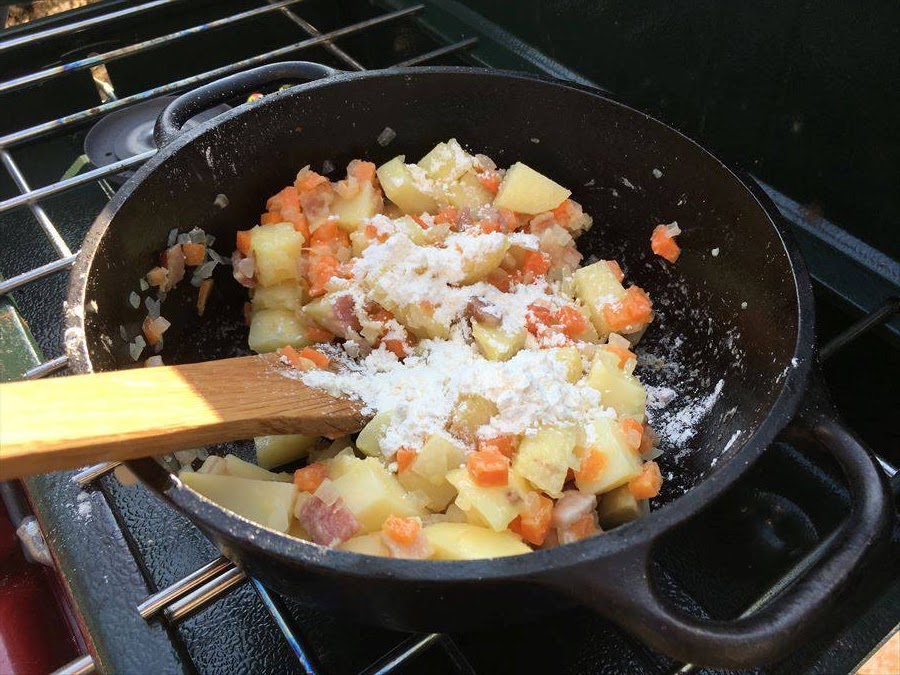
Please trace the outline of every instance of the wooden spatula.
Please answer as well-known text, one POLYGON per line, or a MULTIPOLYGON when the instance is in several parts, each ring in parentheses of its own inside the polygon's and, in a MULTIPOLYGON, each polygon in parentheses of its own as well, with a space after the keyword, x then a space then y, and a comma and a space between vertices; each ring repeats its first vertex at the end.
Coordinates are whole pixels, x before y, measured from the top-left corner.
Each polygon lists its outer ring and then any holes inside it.
POLYGON ((321 390, 306 386, 274 353, 185 365, 142 368, 0 385, 0 480, 114 460, 125 460, 262 435, 294 433, 335 437, 359 431, 367 421, 359 402, 334 398, 321 390))

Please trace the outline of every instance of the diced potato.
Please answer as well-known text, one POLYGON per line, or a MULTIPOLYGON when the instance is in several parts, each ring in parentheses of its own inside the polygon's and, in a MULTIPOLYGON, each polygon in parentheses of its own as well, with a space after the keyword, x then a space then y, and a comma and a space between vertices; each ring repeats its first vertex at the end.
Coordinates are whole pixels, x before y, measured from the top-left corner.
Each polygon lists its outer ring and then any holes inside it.
POLYGON ((414 334, 418 339, 431 339, 436 338, 445 339, 449 338, 451 325, 442 323, 434 318, 433 311, 415 304, 411 304, 402 307, 398 307, 394 312, 396 318, 414 334))
POLYGON ((243 478, 258 480, 264 480, 280 482, 292 482, 293 478, 292 474, 288 473, 274 473, 254 464, 242 460, 236 456, 229 454, 224 457, 227 474, 233 476, 243 478))
POLYGON ((261 286, 270 286, 287 281, 294 281, 298 279, 297 261, 300 256, 304 241, 303 235, 296 231, 291 223, 279 223, 271 225, 253 227, 250 232, 250 250, 256 261, 256 278, 261 286))
POLYGON ((646 391, 636 376, 627 373, 618 367, 618 356, 604 350, 598 350, 588 377, 588 384, 601 393, 601 404, 605 407, 612 407, 620 417, 631 417, 643 423, 646 411, 646 391))
POLYGON ((415 245, 425 245, 427 241, 426 232, 415 220, 408 216, 404 216, 395 220, 395 225, 399 231, 406 235, 415 245))
POLYGON ((579 465, 574 450, 577 439, 576 429, 569 427, 548 427, 541 428, 534 436, 524 436, 520 443, 513 464, 514 471, 551 497, 559 497, 562 493, 568 470, 579 465))
POLYGON ((359 192, 350 198, 341 197, 340 193, 336 195, 331 206, 331 212, 338 217, 338 225, 346 231, 351 232, 357 230, 361 224, 379 212, 382 206, 381 193, 369 182, 361 184, 359 192))
POLYGON ((423 499, 425 507, 434 512, 442 512, 454 499, 457 495, 457 489, 443 477, 434 482, 409 468, 397 474, 397 479, 406 490, 419 496, 423 499))
POLYGON ((524 347, 526 336, 524 328, 520 329, 514 333, 508 333, 501 326, 489 327, 472 320, 472 334, 474 339, 487 359, 497 361, 506 361, 524 347))
POLYGON ((485 188, 474 173, 468 172, 462 175, 457 182, 448 187, 445 192, 447 201, 450 205, 460 209, 465 208, 476 209, 491 203, 495 195, 485 188))
POLYGON ((380 444, 388 427, 391 423, 393 415, 393 411, 389 410, 380 412, 373 417, 360 432, 357 438, 356 443, 358 449, 365 454, 369 456, 380 456, 383 452, 380 444))
POLYGON ((521 162, 517 162, 509 168, 500 186, 493 203, 495 207, 509 209, 513 211, 532 215, 552 210, 557 207, 571 195, 570 191, 521 162))
POLYGON ((401 155, 386 163, 377 169, 377 176, 387 198, 400 208, 404 213, 417 215, 426 212, 434 212, 438 209, 436 200, 426 192, 425 186, 420 185, 421 181, 417 181, 408 167, 405 163, 405 157, 401 155))
MULTIPOLYGON (((613 418, 599 418, 594 420, 588 437, 591 441, 590 449, 602 452, 606 461, 598 475, 591 480, 581 480, 576 473, 576 484, 579 490, 599 494, 620 486, 641 473, 642 461, 638 454, 627 445, 618 421, 613 418)), ((589 449, 583 448, 578 450, 579 457, 578 466, 580 466, 580 456, 589 449)))
POLYGON ((497 406, 491 401, 479 395, 471 394, 460 397, 448 422, 448 430, 452 435, 469 443, 474 443, 478 428, 489 423, 491 418, 498 413, 497 406))
POLYGON ((426 507, 433 511, 443 511, 457 495, 457 489, 447 481, 447 473, 459 467, 463 460, 463 448, 442 432, 432 435, 418 452, 412 465, 405 471, 398 474, 398 480, 409 491, 422 493, 426 499, 426 507))
POLYGON ((380 533, 373 533, 355 536, 338 545, 337 549, 361 554, 385 557, 390 557, 390 551, 384 543, 380 533))
POLYGON ((491 558, 529 553, 532 549, 510 532, 498 532, 466 523, 442 522, 423 527, 423 532, 434 550, 434 558, 444 560, 458 560, 491 558))
POLYGON ((602 338, 611 332, 603 316, 603 307, 621 300, 625 295, 625 290, 605 261, 599 261, 574 271, 574 277, 577 296, 584 304, 587 309, 591 321, 602 338))
POLYGON ((460 283, 465 284, 471 284, 481 280, 500 265, 504 258, 509 247, 509 241, 504 237, 500 245, 488 251, 480 251, 476 257, 463 258, 462 264, 464 276, 460 283))
POLYGON ((178 475, 183 483, 224 508, 260 525, 281 532, 288 532, 291 520, 296 491, 292 483, 283 483, 196 472, 183 472, 178 475))
POLYGON ((418 166, 425 171, 428 177, 436 181, 448 183, 459 179, 463 174, 472 169, 475 159, 464 150, 454 137, 447 142, 438 144, 418 162, 418 166))
POLYGON ((351 232, 349 236, 351 244, 352 253, 354 257, 361 257, 366 248, 374 241, 362 230, 356 230, 358 231, 351 232))
POLYGON ((297 312, 302 305, 303 288, 294 282, 287 282, 270 286, 260 286, 252 290, 253 311, 257 311, 269 309, 278 309, 293 312, 297 312))
POLYGON ((567 370, 567 380, 571 383, 577 382, 581 377, 583 373, 582 358, 580 352, 574 347, 559 347, 551 350, 555 358, 566 366, 567 370))
POLYGON ((405 517, 426 515, 424 507, 409 495, 378 459, 371 457, 362 460, 357 459, 347 472, 332 481, 332 485, 362 526, 364 532, 373 532, 380 529, 385 519, 390 515, 405 517))
MULTIPOLYGON (((355 468, 359 459, 353 451, 351 446, 345 446, 337 450, 331 456, 318 458, 314 461, 325 463, 328 469, 328 478, 333 481, 355 468)), ((329 451, 338 447, 335 443, 329 446, 329 451)), ((312 461, 312 456, 309 461, 312 461)))
POLYGON ((292 312, 284 310, 266 309, 254 313, 251 320, 248 342, 250 349, 258 353, 271 352, 287 345, 298 347, 303 347, 313 343, 308 337, 304 322, 292 312))
POLYGON ((278 435, 258 437, 254 439, 257 463, 262 468, 269 469, 296 461, 306 456, 311 448, 317 441, 319 437, 296 434, 292 435, 278 435))
POLYGON ((447 473, 447 479, 457 490, 459 494, 455 503, 464 511, 471 522, 489 527, 496 531, 503 531, 514 518, 519 515, 519 505, 523 494, 529 490, 526 485, 512 470, 509 474, 509 485, 500 487, 480 487, 473 482, 466 468, 460 468, 447 473))
POLYGON ((608 492, 601 497, 598 509, 599 522, 602 528, 611 529, 649 514, 649 505, 648 500, 636 500, 627 485, 623 485, 608 492))

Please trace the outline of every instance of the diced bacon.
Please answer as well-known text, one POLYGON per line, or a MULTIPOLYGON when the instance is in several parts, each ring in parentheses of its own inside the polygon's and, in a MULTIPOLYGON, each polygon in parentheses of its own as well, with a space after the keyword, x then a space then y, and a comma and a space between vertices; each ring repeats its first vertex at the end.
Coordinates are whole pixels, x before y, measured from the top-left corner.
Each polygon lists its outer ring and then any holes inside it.
POLYGON ((247 288, 252 288, 256 286, 256 282, 253 278, 255 273, 255 259, 251 256, 245 257, 239 251, 235 251, 232 256, 232 272, 236 281, 247 288))
POLYGON ((361 330, 360 322, 356 312, 356 307, 354 299, 351 295, 341 295, 335 299, 333 307, 335 321, 337 325, 343 328, 341 332, 345 337, 349 329, 357 332, 361 330))
POLYGON ((341 498, 337 498, 330 506, 316 496, 312 496, 299 503, 296 513, 299 521, 315 543, 326 546, 333 547, 349 539, 357 533, 361 528, 360 524, 341 498))
POLYGON ((557 502, 554 508, 553 515, 553 523, 555 527, 563 529, 569 527, 586 514, 590 514, 596 509, 597 503, 597 499, 595 495, 574 490, 564 492, 562 496, 557 502))

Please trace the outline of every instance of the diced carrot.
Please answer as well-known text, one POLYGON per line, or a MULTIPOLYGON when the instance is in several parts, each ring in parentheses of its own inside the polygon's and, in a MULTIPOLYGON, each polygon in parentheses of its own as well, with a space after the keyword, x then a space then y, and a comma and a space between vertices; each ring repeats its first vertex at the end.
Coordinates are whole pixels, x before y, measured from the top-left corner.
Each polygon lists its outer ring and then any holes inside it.
POLYGON ((552 210, 552 212, 554 219, 558 224, 563 225, 567 224, 571 219, 574 208, 574 204, 570 199, 566 199, 558 206, 552 210))
POLYGON ((482 487, 498 487, 508 485, 509 459, 498 452, 492 451, 476 451, 469 455, 467 461, 468 472, 475 484, 482 487))
POLYGON ((499 173, 495 171, 486 171, 486 172, 478 174, 477 178, 483 187, 494 194, 498 191, 501 181, 499 173))
POLYGON ((328 473, 328 467, 322 463, 314 463, 295 471, 293 481, 298 490, 311 493, 315 492, 327 477, 328 473))
POLYGON ((367 313, 371 320, 383 323, 394 319, 393 313, 379 305, 375 305, 374 309, 367 311, 367 313))
POLYGON ((649 297, 640 287, 632 286, 626 290, 626 295, 618 302, 603 307, 603 315, 610 330, 623 333, 635 332, 652 320, 652 303, 649 297))
POLYGON ((290 345, 279 348, 276 352, 278 355, 286 359, 292 367, 298 370, 305 371, 309 370, 312 365, 308 360, 300 355, 294 347, 290 345))
POLYGON ((199 316, 203 316, 206 306, 213 284, 213 278, 207 278, 202 281, 199 288, 197 303, 197 311, 199 316))
POLYGON ((521 513, 510 525, 510 529, 520 535, 525 540, 534 545, 541 546, 550 530, 552 521, 553 499, 537 493, 529 493, 524 500, 521 513))
POLYGON ((651 236, 651 247, 653 252, 672 263, 676 262, 680 255, 681 250, 674 237, 670 234, 668 225, 661 224, 656 226, 651 236))
POLYGON ((534 303, 527 308, 526 317, 526 324, 527 330, 533 334, 537 334, 542 328, 554 324, 554 312, 548 307, 534 303))
POLYGON ((251 234, 249 230, 242 231, 238 231, 236 239, 236 247, 239 252, 244 255, 249 255, 251 244, 251 234))
POLYGON ((142 331, 146 339, 147 344, 151 346, 158 344, 162 336, 162 333, 158 331, 154 320, 147 316, 144 320, 142 326, 142 331))
POLYGON ((395 457, 398 467, 398 473, 401 473, 409 469, 417 457, 417 453, 413 448, 401 447, 396 452, 395 457))
POLYGON ((500 223, 496 220, 492 219, 487 219, 479 222, 479 226, 482 233, 488 234, 501 231, 500 223))
POLYGON ((306 216, 298 211, 298 213, 291 215, 287 220, 293 224, 294 230, 300 233, 304 239, 304 243, 310 243, 311 236, 306 216))
POLYGON ((643 464, 642 473, 629 481, 629 490, 636 499, 647 499, 655 497, 659 494, 663 481, 659 467, 655 461, 648 461, 643 464))
POLYGON ((311 361, 320 368, 327 368, 330 362, 330 358, 326 355, 319 351, 310 347, 305 347, 298 352, 300 357, 311 361))
POLYGON ((538 251, 526 251, 523 258, 522 271, 529 272, 535 276, 543 276, 549 271, 551 264, 550 257, 545 253, 538 251))
POLYGON ((608 267, 614 275, 617 281, 621 283, 624 278, 624 274, 618 262, 614 260, 608 260, 604 261, 608 267))
POLYGON ((320 224, 311 235, 310 242, 311 246, 320 248, 325 247, 331 247, 335 245, 350 247, 349 235, 345 231, 338 227, 336 222, 332 220, 328 220, 320 224))
POLYGON ((150 286, 159 287, 164 286, 166 283, 168 275, 168 270, 163 267, 153 267, 146 275, 146 280, 150 286))
POLYGON ((421 523, 417 518, 411 517, 402 517, 391 515, 383 522, 382 531, 387 537, 401 545, 412 545, 417 539, 421 530, 421 523))
POLYGON ((643 426, 636 420, 632 418, 626 418, 621 421, 620 425, 627 444, 633 451, 638 452, 641 445, 641 441, 643 433, 643 426))
POLYGON ((608 344, 603 345, 603 349, 616 355, 619 359, 618 364, 618 368, 624 368, 628 361, 637 358, 635 354, 626 348, 617 345, 608 344))
POLYGON ((512 278, 509 273, 499 268, 495 268, 485 277, 485 281, 504 293, 509 291, 512 283, 512 278))
POLYGON ((576 480, 583 481, 591 481, 597 479, 608 463, 608 459, 605 453, 601 450, 597 448, 588 448, 585 452, 582 458, 580 467, 574 472, 576 480))
POLYGON ((586 513, 568 527, 567 532, 573 540, 581 540, 598 532, 599 530, 595 522, 593 513, 586 513))
POLYGON ((418 215, 410 214, 410 217, 423 229, 428 229, 428 225, 426 221, 418 215))
POLYGON ((285 221, 285 220, 280 211, 271 211, 266 213, 265 213, 260 216, 260 225, 267 225, 280 223, 285 221))
POLYGON ((454 207, 449 206, 441 209, 433 219, 436 224, 446 223, 453 224, 457 222, 459 215, 458 210, 454 207))
POLYGON ((294 186, 297 192, 305 192, 310 191, 323 184, 329 182, 327 178, 317 173, 312 171, 307 166, 297 174, 294 186))
POLYGON ((477 438, 476 449, 480 451, 495 452, 511 459, 518 445, 518 438, 516 435, 508 434, 506 435, 500 435, 489 438, 477 438))
POLYGON ((306 327, 306 333, 308 338, 312 341, 318 343, 327 343, 334 339, 334 335, 329 331, 311 322, 306 327))
POLYGON ((410 351, 406 343, 401 339, 388 339, 381 342, 387 350, 395 354, 398 359, 404 359, 409 355, 410 351))
POLYGON ((329 280, 337 274, 339 262, 334 255, 327 253, 320 253, 310 257, 308 276, 310 281, 309 293, 311 297, 318 297, 325 293, 325 286, 329 280))
POLYGON ((186 243, 181 246, 185 257, 185 264, 189 266, 197 266, 203 263, 204 257, 205 259, 206 248, 205 244, 199 243, 186 243))
POLYGON ((350 162, 347 168, 347 175, 352 177, 361 183, 368 183, 374 180, 376 173, 376 164, 369 162, 355 159, 350 162))
POLYGON ((294 186, 287 186, 279 192, 268 199, 266 203, 266 210, 272 212, 277 212, 289 209, 299 210, 300 206, 299 198, 299 194, 294 186))
POLYGON ((563 333, 568 337, 574 339, 583 334, 588 329, 588 323, 584 316, 579 310, 574 307, 566 305, 559 309, 556 313, 555 322, 561 325, 563 333))

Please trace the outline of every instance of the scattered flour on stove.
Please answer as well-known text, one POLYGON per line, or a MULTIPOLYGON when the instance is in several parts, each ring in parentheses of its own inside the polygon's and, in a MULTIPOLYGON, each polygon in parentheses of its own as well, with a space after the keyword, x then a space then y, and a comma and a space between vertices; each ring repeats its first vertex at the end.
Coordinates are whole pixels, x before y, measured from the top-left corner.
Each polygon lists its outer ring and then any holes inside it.
POLYGON ((680 449, 684 448, 686 444, 697 433, 697 425, 712 408, 718 399, 724 386, 724 380, 720 379, 716 384, 711 393, 704 397, 699 397, 689 403, 676 413, 661 420, 663 424, 657 431, 669 444, 680 449))

